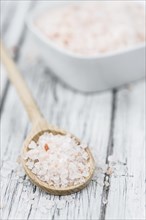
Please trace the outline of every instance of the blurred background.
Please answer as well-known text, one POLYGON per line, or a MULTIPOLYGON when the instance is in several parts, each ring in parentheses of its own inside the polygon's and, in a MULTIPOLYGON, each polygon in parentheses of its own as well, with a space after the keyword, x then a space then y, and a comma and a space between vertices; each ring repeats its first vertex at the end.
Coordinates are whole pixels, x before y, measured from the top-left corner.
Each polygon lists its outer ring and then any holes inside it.
POLYGON ((4 42, 9 49, 14 59, 18 59, 21 46, 27 38, 30 46, 25 56, 31 62, 39 59, 43 61, 48 69, 49 69, 65 83, 75 89, 86 92, 99 91, 123 85, 141 78, 145 75, 144 71, 145 35, 145 24, 144 1, 117 1, 119 2, 111 1, 54 1, 1 1, 1 35, 4 42), (64 5, 70 5, 65 9, 64 5))

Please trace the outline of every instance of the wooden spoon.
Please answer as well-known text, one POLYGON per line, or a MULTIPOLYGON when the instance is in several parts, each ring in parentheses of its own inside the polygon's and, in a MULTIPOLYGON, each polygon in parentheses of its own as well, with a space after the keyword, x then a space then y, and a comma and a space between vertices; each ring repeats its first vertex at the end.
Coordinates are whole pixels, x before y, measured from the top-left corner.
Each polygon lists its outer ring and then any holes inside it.
MULTIPOLYGON (((14 85, 24 105, 30 119, 32 123, 32 129, 30 133, 27 137, 25 141, 22 150, 22 155, 28 151, 28 146, 29 144, 33 139, 36 143, 38 139, 40 135, 41 135, 45 132, 50 132, 54 134, 54 135, 59 134, 64 135, 70 133, 65 131, 47 123, 47 122, 42 115, 33 98, 22 76, 19 72, 13 60, 9 57, 5 47, 4 47, 1 42, 1 59, 7 70, 7 73, 9 78, 14 85)), ((94 169, 95 169, 95 165, 93 157, 89 149, 90 148, 86 148, 86 152, 88 153, 89 157, 90 169, 90 173, 88 177, 86 177, 86 181, 84 183, 74 186, 67 187, 63 188, 58 188, 51 186, 45 182, 40 180, 36 175, 32 173, 30 169, 25 165, 27 161, 23 159, 23 156, 21 156, 21 160, 25 171, 28 176, 33 183, 41 188, 51 194, 58 195, 65 195, 69 194, 74 193, 84 188, 90 181, 93 175, 94 169)), ((80 140, 73 135, 71 134, 72 138, 74 136, 78 143, 80 143, 80 140)))

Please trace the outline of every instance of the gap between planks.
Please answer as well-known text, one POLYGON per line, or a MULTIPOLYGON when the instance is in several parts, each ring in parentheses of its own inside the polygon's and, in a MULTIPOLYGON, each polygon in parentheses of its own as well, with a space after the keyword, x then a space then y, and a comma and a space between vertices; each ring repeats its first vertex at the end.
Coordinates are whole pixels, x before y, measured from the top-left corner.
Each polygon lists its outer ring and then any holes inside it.
MULTIPOLYGON (((109 165, 108 158, 109 156, 113 154, 114 142, 113 136, 114 132, 115 115, 116 109, 117 89, 114 89, 112 93, 113 93, 112 104, 112 105, 111 121, 109 137, 109 141, 107 149, 106 164, 109 165)), ((104 205, 101 201, 101 206, 100 219, 105 220, 106 212, 107 203, 105 204, 104 205)), ((110 188, 110 185, 107 190, 106 186, 105 185, 103 188, 103 190, 101 200, 106 199, 104 200, 108 201, 108 196, 110 188)), ((110 183, 110 175, 106 174, 105 173, 104 180, 105 182, 106 178, 107 176, 108 178, 110 183)))

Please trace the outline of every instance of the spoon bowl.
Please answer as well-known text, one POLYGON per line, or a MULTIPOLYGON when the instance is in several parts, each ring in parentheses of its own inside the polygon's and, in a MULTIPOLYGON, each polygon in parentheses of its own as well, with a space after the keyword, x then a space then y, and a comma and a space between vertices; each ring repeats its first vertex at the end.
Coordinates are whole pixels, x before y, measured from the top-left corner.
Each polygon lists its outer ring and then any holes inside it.
POLYGON ((55 187, 51 186, 46 182, 39 179, 26 165, 27 160, 24 159, 23 155, 25 155, 25 153, 29 151, 28 146, 31 141, 37 142, 40 136, 45 132, 51 133, 54 135, 58 135, 56 134, 64 135, 69 134, 78 142, 76 143, 81 143, 81 141, 76 137, 68 132, 53 126, 48 125, 46 121, 44 120, 41 121, 41 122, 36 125, 35 126, 32 130, 30 134, 26 139, 23 146, 22 151, 21 159, 23 167, 27 175, 30 179, 32 183, 33 183, 44 190, 50 194, 57 195, 68 195, 79 191, 88 185, 88 184, 92 178, 94 171, 95 167, 95 163, 92 155, 88 147, 85 149, 88 154, 89 158, 90 168, 89 177, 88 175, 85 179, 85 182, 74 186, 74 185, 63 188, 55 187))

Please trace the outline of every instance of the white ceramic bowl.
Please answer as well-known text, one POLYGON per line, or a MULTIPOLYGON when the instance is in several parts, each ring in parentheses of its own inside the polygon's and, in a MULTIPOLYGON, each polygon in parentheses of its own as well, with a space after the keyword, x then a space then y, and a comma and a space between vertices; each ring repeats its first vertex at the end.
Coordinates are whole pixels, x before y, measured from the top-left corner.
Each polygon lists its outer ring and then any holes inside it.
MULTIPOLYGON (((45 37, 41 32, 34 24, 34 19, 45 9, 44 8, 35 11, 29 15, 27 21, 27 25, 33 34, 39 48, 40 55, 44 58, 49 68, 53 70, 54 74, 67 84, 73 88, 78 90, 87 92, 98 91, 120 86, 122 85, 144 77, 145 73, 145 44, 137 45, 134 47, 121 50, 120 51, 107 53, 103 55, 89 56, 82 56, 68 51, 58 46, 45 37)), ((48 7, 58 7, 59 4, 64 4, 63 2, 59 3, 57 2, 54 4, 49 4, 48 7)))

